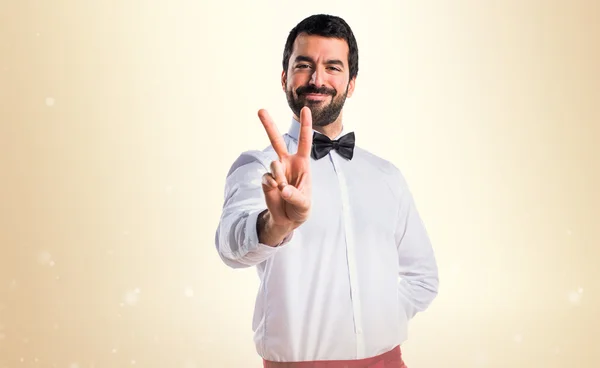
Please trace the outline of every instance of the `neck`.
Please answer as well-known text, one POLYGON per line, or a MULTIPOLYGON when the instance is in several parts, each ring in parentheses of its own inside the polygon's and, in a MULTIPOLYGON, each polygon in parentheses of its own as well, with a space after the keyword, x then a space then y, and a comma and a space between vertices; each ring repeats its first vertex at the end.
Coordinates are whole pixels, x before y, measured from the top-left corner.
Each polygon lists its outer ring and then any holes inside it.
MULTIPOLYGON (((333 140, 336 137, 341 133, 343 127, 342 120, 342 114, 341 112, 337 119, 333 122, 325 126, 315 126, 314 124, 312 129, 320 133, 325 135, 333 140)), ((300 123, 300 118, 294 115, 294 118, 300 123)))
POLYGON ((340 121, 336 121, 326 126, 322 126, 313 127, 313 129, 326 136, 333 140, 336 137, 341 133, 342 129, 342 124, 340 119, 340 121))

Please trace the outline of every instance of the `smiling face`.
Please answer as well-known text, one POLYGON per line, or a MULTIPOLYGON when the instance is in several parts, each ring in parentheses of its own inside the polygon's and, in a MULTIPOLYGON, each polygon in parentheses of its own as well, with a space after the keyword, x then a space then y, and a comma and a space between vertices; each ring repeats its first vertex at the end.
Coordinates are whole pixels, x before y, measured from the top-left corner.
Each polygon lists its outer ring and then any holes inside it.
POLYGON ((337 38, 326 37, 301 33, 294 42, 293 51, 289 59, 288 69, 282 72, 282 85, 287 97, 288 103, 298 121, 301 107, 308 106, 312 112, 313 126, 322 127, 339 121, 346 98, 352 96, 354 90, 355 78, 349 79, 348 53, 349 49, 345 40, 337 38))

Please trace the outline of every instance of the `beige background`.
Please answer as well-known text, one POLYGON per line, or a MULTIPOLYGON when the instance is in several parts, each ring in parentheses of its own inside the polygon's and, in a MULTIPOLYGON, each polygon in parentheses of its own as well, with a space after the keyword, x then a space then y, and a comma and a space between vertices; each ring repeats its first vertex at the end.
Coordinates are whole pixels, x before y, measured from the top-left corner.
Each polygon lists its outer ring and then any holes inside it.
POLYGON ((89 368, 94 367, 261 367, 252 342, 251 319, 258 280, 254 269, 232 270, 220 262, 213 243, 222 203, 225 174, 241 150, 263 148, 269 143, 255 112, 267 107, 283 132, 289 125, 290 113, 279 83, 283 47, 288 31, 305 16, 322 11, 343 16, 354 29, 360 48, 360 68, 356 93, 347 103, 345 123, 357 133, 358 144, 398 165, 407 177, 437 252, 441 281, 440 294, 429 310, 413 319, 403 353, 409 367, 600 367, 600 274, 598 270, 600 210, 600 113, 600 4, 596 1, 445 1, 333 2, 118 1, 1 1, 0 11, 0 368, 27 367, 89 368))

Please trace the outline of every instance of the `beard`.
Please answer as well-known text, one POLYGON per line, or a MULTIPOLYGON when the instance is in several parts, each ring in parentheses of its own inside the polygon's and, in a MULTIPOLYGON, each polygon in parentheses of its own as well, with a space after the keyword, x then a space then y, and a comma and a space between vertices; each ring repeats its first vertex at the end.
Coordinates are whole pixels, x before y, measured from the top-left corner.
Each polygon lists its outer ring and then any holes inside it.
POLYGON ((334 89, 330 89, 323 87, 308 86, 302 86, 296 89, 295 93, 292 89, 286 90, 286 95, 289 106, 296 116, 300 117, 300 111, 306 105, 311 111, 313 126, 317 126, 321 127, 326 126, 334 122, 340 115, 346 99, 348 90, 348 86, 343 94, 337 96, 337 91, 334 89), (307 100, 305 96, 310 93, 321 94, 331 96, 331 102, 327 103, 327 100, 317 101, 313 101, 307 100))

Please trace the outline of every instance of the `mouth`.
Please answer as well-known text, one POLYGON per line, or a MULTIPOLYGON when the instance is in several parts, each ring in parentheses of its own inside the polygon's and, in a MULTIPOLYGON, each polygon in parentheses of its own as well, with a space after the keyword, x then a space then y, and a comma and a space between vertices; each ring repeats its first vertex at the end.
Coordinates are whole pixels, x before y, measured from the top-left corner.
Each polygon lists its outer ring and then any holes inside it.
POLYGON ((328 94, 324 94, 308 93, 303 96, 308 100, 317 101, 322 101, 326 99, 329 95, 328 94))

